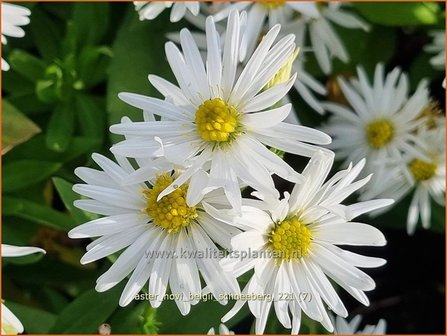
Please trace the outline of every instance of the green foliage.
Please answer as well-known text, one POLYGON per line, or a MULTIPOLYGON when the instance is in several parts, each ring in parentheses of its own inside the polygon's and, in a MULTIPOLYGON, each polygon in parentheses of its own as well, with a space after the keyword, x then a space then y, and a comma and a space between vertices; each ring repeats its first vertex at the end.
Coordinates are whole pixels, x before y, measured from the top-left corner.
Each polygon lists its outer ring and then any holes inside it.
POLYGON ((373 23, 388 26, 405 26, 430 25, 436 24, 441 18, 442 13, 440 7, 436 2, 383 2, 379 3, 375 2, 354 2, 353 5, 364 17, 373 23))
POLYGON ((118 300, 125 285, 117 285, 116 287, 104 293, 99 293, 92 289, 87 291, 81 295, 60 312, 55 322, 54 326, 50 329, 49 333, 60 334, 65 333, 69 334, 78 333, 85 333, 89 334, 96 333, 99 325, 108 319, 108 318, 118 306, 118 300))
POLYGON ((44 334, 48 333, 51 327, 54 323, 56 319, 56 315, 43 310, 11 302, 7 302, 8 307, 22 322, 26 327, 28 333, 33 334, 44 334))
MULTIPOLYGON (((159 96, 158 92, 151 86, 147 78, 148 74, 153 74, 162 75, 168 79, 172 77, 167 61, 160 62, 160 60, 165 60, 164 45, 166 41, 165 34, 171 31, 175 31, 178 26, 171 24, 167 25, 160 21, 139 21, 138 17, 133 8, 129 8, 123 23, 119 30, 115 41, 112 48, 114 56, 110 65, 107 93, 107 109, 109 113, 108 120, 109 125, 119 123, 123 116, 127 116, 136 121, 142 120, 142 112, 119 100, 118 93, 126 91, 155 96, 159 96), (134 45, 139 45, 139 48, 135 48, 134 45)), ((112 141, 116 141, 119 138, 111 134, 112 141)))

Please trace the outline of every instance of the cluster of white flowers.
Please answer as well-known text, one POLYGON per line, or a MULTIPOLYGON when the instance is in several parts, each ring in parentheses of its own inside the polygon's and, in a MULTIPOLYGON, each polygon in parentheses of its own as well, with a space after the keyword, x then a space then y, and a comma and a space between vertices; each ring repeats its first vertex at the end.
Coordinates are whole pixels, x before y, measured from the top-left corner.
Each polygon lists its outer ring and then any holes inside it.
MULTIPOLYGON (((124 92, 119 94, 121 100, 143 111, 144 122, 135 122, 125 117, 109 131, 125 138, 111 148, 115 161, 96 153, 91 156, 100 169, 78 167, 74 173, 86 183, 74 185, 73 190, 84 197, 75 206, 101 216, 68 232, 70 238, 94 238, 81 260, 84 265, 122 251, 110 268, 97 279, 96 291, 106 291, 129 277, 118 304, 125 307, 143 290, 149 293, 151 307, 159 307, 169 288, 182 315, 187 315, 204 294, 210 294, 223 306, 232 298, 239 298, 222 320, 229 321, 246 303, 256 320, 255 333, 263 334, 272 305, 279 322, 294 334, 299 332, 303 313, 321 324, 330 332, 355 333, 360 322, 360 316, 347 323, 348 312, 334 287, 339 286, 364 305, 370 305, 365 292, 375 289, 375 281, 359 268, 377 268, 387 263, 384 259, 361 255, 344 249, 340 246, 384 246, 387 240, 377 228, 354 220, 362 214, 379 212, 414 191, 408 214, 408 232, 413 233, 420 216, 424 228, 430 225, 431 197, 440 204, 445 203, 445 121, 432 100, 424 80, 410 96, 408 77, 397 68, 386 74, 383 64, 377 65, 372 85, 360 66, 356 78, 337 78, 348 105, 322 101, 314 95, 326 95, 326 88, 305 71, 305 60, 298 50, 311 49, 323 73, 330 74, 334 57, 346 63, 350 57, 332 24, 368 31, 370 26, 341 3, 289 2, 248 2, 226 3, 211 9, 209 4, 192 2, 134 2, 141 20, 156 18, 165 8, 171 8, 170 19, 174 23, 185 17, 206 32, 200 36, 184 28, 165 45, 166 56, 177 83, 172 83, 156 75, 149 75, 149 82, 163 95, 162 99, 124 92), (321 131, 285 121, 293 109, 286 96, 293 86, 316 112, 332 114, 321 131), (300 156, 308 163, 302 172, 298 172, 276 154, 276 150, 300 156), (281 195, 275 186, 273 175, 293 183, 293 190, 281 195), (334 159, 342 159, 346 168, 330 176, 334 159), (346 205, 342 203, 355 192, 360 192, 359 202, 346 205), (238 277, 251 274, 245 288, 239 289, 238 277), (251 198, 243 197, 242 190, 252 189, 251 198), (200 8, 210 15, 201 17, 200 8), (329 310, 337 315, 335 323, 329 310)), ((7 43, 4 36, 21 37, 24 33, 20 26, 28 24, 30 11, 22 7, 2 3, 2 43, 7 43)), ((24 332, 20 321, 3 305, 2 332, 24 332)), ((381 320, 377 327, 367 326, 363 333, 385 333, 385 322, 381 320)), ((443 33, 427 51, 442 52, 437 46, 445 42, 443 33)), ((432 58, 433 65, 444 64, 445 51, 432 58)), ((233 334, 223 323, 218 330, 222 334, 233 334)), ((11 247, 2 246, 4 257, 11 247)), ((2 59, 2 70, 10 67, 2 59)), ((26 253, 45 251, 31 248, 26 253)))
MULTIPOLYGON (((127 117, 109 129, 116 134, 123 135, 125 139, 111 147, 117 162, 97 154, 92 157, 101 169, 79 168, 74 172, 86 183, 74 185, 74 190, 87 198, 76 201, 76 207, 105 216, 74 228, 68 235, 73 238, 97 238, 87 248, 81 263, 92 262, 124 249, 110 269, 97 280, 97 291, 108 290, 130 275, 120 300, 122 306, 128 305, 147 283, 151 306, 159 307, 169 286, 181 314, 187 315, 203 293, 210 293, 220 304, 226 304, 229 298, 238 298, 234 307, 222 319, 223 323, 235 315, 246 301, 256 320, 256 333, 264 333, 269 311, 272 305, 280 322, 294 333, 299 331, 302 311, 330 331, 334 330, 327 308, 346 318, 348 313, 329 279, 333 280, 363 304, 370 304, 364 292, 374 289, 375 282, 359 268, 381 267, 386 260, 359 255, 342 249, 336 245, 384 246, 387 242, 380 231, 369 225, 352 221, 356 216, 391 205, 392 199, 373 200, 347 205, 340 203, 370 180, 370 175, 356 181, 365 164, 365 160, 358 160, 326 181, 333 164, 334 153, 319 146, 330 144, 331 138, 321 131, 284 122, 292 106, 281 101, 297 80, 292 63, 297 51, 295 35, 283 33, 279 24, 292 9, 320 20, 309 24, 314 34, 325 33, 318 27, 329 28, 325 16, 334 9, 319 10, 314 3, 292 4, 277 10, 264 4, 243 3, 226 6, 216 17, 208 16, 204 24, 206 34, 197 41, 188 29, 182 29, 175 39, 180 48, 173 42, 165 43, 166 56, 178 84, 173 84, 158 76, 149 75, 149 81, 165 98, 161 99, 130 93, 120 93, 121 100, 143 111, 144 122, 133 122, 127 117), (273 152, 272 148, 311 159, 300 174, 273 152), (281 195, 275 187, 273 174, 296 184, 292 192, 281 195), (221 248, 232 252, 226 257, 204 257, 196 252, 211 251, 217 253, 221 248), (255 270, 244 290, 240 290, 237 278, 251 270, 255 270), (271 16, 269 29, 258 43, 266 15, 271 16), (243 198, 240 190, 250 186, 256 199, 243 198), (216 26, 215 19, 227 21, 225 32, 216 26), (249 9, 240 14, 237 9, 249 9), (303 300, 302 294, 312 298, 303 300)), ((323 56, 331 45, 323 44, 323 56)), ((141 8, 140 17, 148 14, 141 8)))
POLYGON ((431 204, 430 196, 440 205, 445 205, 445 117, 436 104, 430 98, 426 81, 421 81, 415 92, 409 95, 409 81, 407 75, 396 68, 385 76, 383 65, 378 64, 375 71, 373 84, 369 84, 364 70, 359 66, 357 76, 348 82, 338 77, 339 85, 350 106, 333 103, 325 103, 326 109, 334 114, 323 129, 335 139, 329 146, 335 151, 337 158, 352 162, 366 157, 368 163, 365 171, 374 175, 370 184, 362 189, 361 199, 366 200, 375 197, 391 197, 397 202, 414 190, 414 196, 408 211, 407 230, 409 234, 414 233, 420 214, 423 227, 427 229, 430 225, 431 204))

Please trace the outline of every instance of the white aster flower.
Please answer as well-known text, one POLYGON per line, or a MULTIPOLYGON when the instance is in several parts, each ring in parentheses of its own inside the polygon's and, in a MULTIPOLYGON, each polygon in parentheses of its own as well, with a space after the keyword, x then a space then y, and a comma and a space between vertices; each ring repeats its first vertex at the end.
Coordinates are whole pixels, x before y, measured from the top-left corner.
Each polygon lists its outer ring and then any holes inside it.
POLYGON ((209 171, 208 184, 201 190, 196 190, 198 197, 214 189, 223 188, 232 206, 237 209, 241 207, 240 180, 263 194, 277 194, 271 175, 276 174, 290 181, 297 182, 301 180, 301 176, 263 145, 270 146, 286 152, 310 157, 317 147, 307 143, 330 144, 330 137, 319 131, 306 127, 282 123, 290 111, 291 105, 273 106, 285 96, 297 77, 293 75, 288 81, 266 90, 262 89, 287 61, 295 50, 294 35, 288 35, 273 45, 281 27, 275 26, 265 36, 240 75, 236 76, 238 61, 240 33, 240 17, 236 11, 232 11, 229 17, 223 52, 221 56, 219 37, 212 18, 207 18, 207 51, 206 66, 202 61, 199 50, 190 32, 186 29, 181 30, 182 53, 172 41, 166 44, 167 57, 180 88, 159 77, 150 75, 148 80, 167 98, 165 100, 128 93, 120 93, 120 98, 129 104, 161 116, 161 121, 126 123, 110 126, 113 133, 134 137, 113 146, 111 150, 116 154, 134 158, 141 158, 162 155, 170 162, 188 167, 159 197, 165 196, 187 181, 199 170, 209 171))
POLYGON ((386 261, 382 259, 360 255, 343 249, 335 245, 370 246, 382 246, 386 244, 386 240, 380 231, 369 225, 351 221, 362 214, 392 204, 392 200, 381 199, 347 205, 341 204, 345 199, 368 182, 371 176, 354 182, 365 164, 364 159, 356 165, 339 172, 325 183, 333 162, 333 156, 318 151, 311 159, 304 171, 305 183, 295 185, 291 195, 287 194, 281 201, 265 200, 261 206, 243 206, 241 215, 235 218, 230 211, 221 211, 209 209, 209 213, 223 221, 239 226, 246 231, 232 238, 233 252, 220 262, 226 270, 232 270, 235 276, 239 276, 254 268, 254 273, 240 295, 246 295, 246 299, 239 300, 231 311, 221 319, 224 323, 237 313, 248 299, 248 305, 252 313, 256 318, 256 334, 263 333, 272 303, 279 321, 285 328, 292 328, 292 335, 299 332, 302 311, 311 318, 322 323, 327 330, 333 331, 332 322, 326 310, 325 304, 336 314, 346 317, 348 313, 328 277, 362 303, 368 306, 369 302, 364 292, 375 288, 375 283, 367 274, 356 267, 369 268, 382 266, 386 261), (240 258, 245 251, 247 258, 240 258))
POLYGON ((268 23, 269 30, 277 24, 285 24, 297 15, 301 14, 311 18, 318 18, 319 12, 315 2, 296 2, 274 1, 257 1, 255 2, 237 2, 219 12, 214 15, 215 20, 219 21, 227 17, 232 10, 236 9, 241 11, 246 9, 247 13, 247 24, 242 36, 240 51, 240 61, 243 61, 252 54, 255 49, 259 39, 263 35, 265 26, 266 19, 268 23))
POLYGON ((265 26, 265 21, 268 20, 268 26, 271 27, 275 24, 279 23, 283 25, 286 31, 305 35, 308 28, 310 39, 310 43, 315 54, 316 58, 324 73, 329 74, 332 70, 331 59, 335 57, 346 63, 349 61, 349 56, 341 40, 332 26, 332 22, 345 28, 369 30, 369 25, 353 13, 347 11, 342 8, 342 3, 331 2, 327 4, 318 4, 314 2, 274 1, 258 2, 239 2, 223 10, 215 15, 216 21, 226 17, 232 8, 247 9, 248 13, 247 28, 242 38, 241 52, 240 57, 242 61, 253 51, 257 40, 262 33, 265 26))
MULTIPOLYGON (((1 335, 9 334, 8 335, 14 334, 18 334, 23 333, 24 329, 23 325, 17 317, 2 303, 1 312, 2 312, 1 321, 1 335)), ((1 246, 1 253, 2 257, 17 257, 24 256, 36 253, 46 253, 44 249, 33 247, 22 247, 3 244, 1 246)))
MULTIPOLYGON (((227 326, 225 324, 221 324, 219 325, 218 334, 221 335, 232 335, 236 334, 234 332, 229 330, 227 326)), ((210 328, 207 334, 210 335, 216 335, 215 330, 213 326, 212 328, 210 328)))
POLYGON ((96 290, 100 292, 110 289, 132 273, 120 297, 119 304, 125 306, 130 303, 148 281, 149 301, 154 308, 161 304, 169 284, 170 288, 180 312, 184 315, 189 313, 191 306, 199 302, 201 291, 200 273, 210 292, 223 304, 227 303, 221 298, 224 293, 238 292, 239 288, 236 279, 224 271, 219 264, 219 251, 214 242, 225 248, 230 247, 230 240, 239 230, 216 220, 203 211, 203 205, 208 202, 219 207, 223 199, 227 205, 225 197, 215 193, 210 194, 194 207, 187 206, 186 200, 196 193, 188 193, 192 189, 201 190, 207 178, 206 173, 198 174, 187 184, 183 185, 157 202, 160 192, 173 182, 174 177, 169 173, 161 173, 143 183, 131 184, 123 186, 122 181, 135 171, 130 162, 122 157, 116 157, 118 164, 98 154, 93 154, 92 159, 103 169, 77 168, 74 172, 87 184, 77 184, 72 188, 76 192, 91 199, 76 200, 75 205, 80 209, 105 216, 74 228, 69 233, 69 237, 76 238, 99 237, 87 246, 87 252, 81 259, 82 264, 89 263, 123 250, 112 266, 97 281, 96 290))
POLYGON ((412 147, 408 147, 403 154, 403 159, 400 161, 385 163, 386 168, 389 172, 388 177, 379 181, 373 190, 369 190, 365 194, 363 198, 368 198, 377 195, 394 198, 397 201, 414 191, 407 217, 407 230, 408 234, 413 234, 420 217, 423 228, 428 229, 431 223, 431 198, 440 205, 445 207, 445 171, 446 167, 445 162, 445 118, 440 118, 439 126, 435 128, 421 127, 416 134, 418 140, 417 144, 412 147))
POLYGON ((347 320, 339 316, 336 317, 335 325, 335 329, 334 334, 342 334, 346 335, 353 334, 381 335, 386 334, 386 322, 384 319, 380 319, 377 325, 366 325, 363 330, 359 330, 359 326, 361 322, 362 316, 357 314, 349 323, 347 320))
POLYGON ((383 162, 393 160, 397 162, 402 162, 402 151, 411 146, 418 140, 414 132, 425 120, 420 116, 425 107, 430 103, 428 90, 426 81, 422 81, 413 95, 409 97, 409 84, 407 75, 396 68, 385 77, 383 64, 376 65, 373 85, 369 83, 365 72, 360 66, 357 70, 358 78, 352 79, 348 82, 341 78, 337 79, 343 94, 349 103, 350 107, 334 103, 325 103, 325 108, 334 114, 323 129, 335 139, 329 147, 335 151, 337 159, 345 159, 345 164, 360 161, 363 157, 367 159, 366 174, 374 173, 373 181, 369 188, 374 189, 375 185, 388 172, 383 162))
MULTIPOLYGON (((433 38, 433 43, 425 47, 425 51, 432 53, 436 53, 437 54, 430 59, 430 63, 433 67, 433 68, 441 70, 445 70, 445 30, 437 30, 429 33, 433 38)), ((445 78, 443 82, 443 86, 445 89, 445 78)))
MULTIPOLYGON (((30 22, 29 16, 31 13, 29 9, 25 7, 13 4, 7 3, 1 3, 1 34, 2 32, 1 39, 2 44, 7 44, 6 36, 20 38, 25 36, 25 31, 20 27, 26 25, 30 22)), ((1 63, 2 70, 6 71, 10 68, 8 63, 2 58, 2 65, 1 63)))
POLYGON ((353 13, 346 11, 342 8, 342 3, 338 2, 331 2, 324 6, 320 10, 320 15, 315 19, 308 18, 304 17, 303 19, 307 25, 309 30, 310 43, 318 63, 325 74, 330 74, 332 71, 332 65, 331 60, 336 57, 345 63, 349 63, 349 56, 347 51, 332 25, 334 23, 345 28, 356 29, 362 29, 369 32, 369 25, 353 13))
POLYGON ((153 20, 162 12, 167 8, 172 8, 170 15, 170 22, 177 22, 181 20, 186 14, 187 10, 194 15, 198 15, 200 10, 200 1, 138 1, 134 1, 135 8, 139 15, 140 20, 153 20))

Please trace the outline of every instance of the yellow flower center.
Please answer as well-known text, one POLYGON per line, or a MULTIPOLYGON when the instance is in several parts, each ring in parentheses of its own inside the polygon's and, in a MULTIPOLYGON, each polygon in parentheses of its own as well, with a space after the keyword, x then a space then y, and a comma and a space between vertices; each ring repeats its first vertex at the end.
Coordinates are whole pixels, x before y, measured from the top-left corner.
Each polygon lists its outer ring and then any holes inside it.
POLYGON ((285 2, 286 1, 260 1, 259 3, 264 7, 267 9, 276 9, 281 7, 284 6, 285 2))
POLYGON ((291 259, 298 260, 302 257, 308 255, 309 251, 309 247, 312 239, 311 232, 306 225, 301 222, 297 217, 291 217, 275 225, 274 229, 269 233, 269 240, 271 249, 275 252, 275 256, 284 260, 289 260, 291 259))
POLYGON ((395 132, 394 126, 389 119, 378 119, 373 121, 372 121, 366 125, 366 136, 369 146, 374 149, 379 149, 383 147, 389 143, 393 139, 395 132))
POLYGON ((231 142, 240 134, 241 130, 240 116, 237 110, 233 107, 219 98, 208 100, 199 106, 195 115, 195 121, 198 133, 203 140, 215 143, 216 144, 222 144, 231 142))
POLYGON ((423 160, 417 159, 415 159, 410 162, 409 167, 410 170, 413 176, 417 182, 425 181, 431 179, 435 174, 437 167, 437 165, 423 160))
POLYGON ((157 202, 157 198, 160 193, 173 182, 173 178, 167 174, 160 174, 157 178, 152 189, 148 189, 143 191, 146 198, 147 206, 144 211, 152 218, 153 223, 165 229, 170 233, 177 233, 180 229, 189 225, 197 216, 196 208, 187 206, 186 201, 186 195, 188 187, 186 184, 181 186, 157 202))

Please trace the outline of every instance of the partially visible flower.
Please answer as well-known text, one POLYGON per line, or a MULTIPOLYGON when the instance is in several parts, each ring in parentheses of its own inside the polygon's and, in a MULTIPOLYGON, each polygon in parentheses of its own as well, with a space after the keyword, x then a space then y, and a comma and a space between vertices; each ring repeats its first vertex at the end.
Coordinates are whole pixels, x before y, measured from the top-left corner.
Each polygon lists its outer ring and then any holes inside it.
POLYGON ((342 41, 333 27, 333 23, 346 28, 353 29, 362 29, 366 31, 370 29, 369 25, 354 13, 346 11, 342 8, 343 3, 337 2, 330 2, 326 5, 320 6, 320 15, 315 19, 304 17, 302 18, 308 27, 309 30, 310 44, 317 60, 322 70, 326 74, 332 73, 332 59, 337 58, 345 63, 349 63, 349 55, 342 41))
MULTIPOLYGON (((433 68, 441 70, 445 70, 445 40, 446 36, 445 34, 445 30, 437 30, 429 32, 433 39, 432 44, 425 47, 425 51, 432 53, 436 53, 437 54, 430 59, 430 63, 433 67, 433 68)), ((445 89, 445 78, 443 82, 443 86, 445 89)))
MULTIPOLYGON (((23 325, 17 317, 2 303, 1 312, 2 312, 1 321, 1 334, 4 335, 18 334, 23 333, 24 329, 23 325)), ((22 247, 3 244, 1 246, 1 253, 2 257, 17 257, 24 256, 36 253, 46 253, 44 249, 33 247, 22 247)))
POLYGON ((342 334, 346 335, 355 334, 378 335, 386 334, 386 322, 384 319, 380 319, 376 325, 366 325, 363 330, 359 330, 359 326, 361 322, 362 316, 357 314, 349 323, 347 320, 339 316, 336 317, 334 334, 342 334))
POLYGON ((195 175, 188 184, 184 184, 168 195, 160 198, 161 192, 175 180, 178 171, 158 171, 141 183, 122 183, 135 171, 130 162, 124 157, 116 157, 117 163, 98 154, 93 154, 92 158, 100 166, 101 170, 82 167, 75 170, 76 174, 87 183, 74 185, 73 190, 81 195, 90 198, 75 201, 75 207, 104 216, 74 228, 69 233, 69 238, 98 238, 88 245, 86 254, 81 259, 82 264, 89 263, 123 250, 111 267, 97 279, 96 291, 102 292, 112 288, 131 274, 119 300, 121 306, 127 306, 149 281, 150 304, 155 308, 160 305, 169 286, 179 310, 184 315, 189 313, 191 306, 198 303, 202 293, 201 275, 208 289, 220 303, 225 304, 222 293, 239 293, 239 287, 235 278, 230 274, 225 272, 219 264, 221 257, 216 244, 229 249, 231 237, 239 233, 238 229, 216 220, 204 211, 204 204, 210 202, 214 207, 229 206, 223 194, 218 191, 209 194, 200 202, 192 198, 205 187, 208 176, 203 172, 195 175), (192 208, 187 202, 195 204, 192 208))
POLYGON ((170 19, 171 22, 177 22, 182 19, 185 15, 187 10, 194 15, 198 15, 200 10, 200 1, 148 1, 150 2, 142 1, 134 1, 135 9, 138 11, 140 20, 153 20, 162 12, 167 8, 171 8, 170 19))
POLYGON ((268 21, 268 28, 270 29, 277 24, 284 24, 294 19, 295 16, 300 14, 310 18, 317 18, 319 14, 316 3, 312 2, 260 1, 253 2, 237 2, 225 8, 213 16, 217 22, 227 17, 232 10, 236 9, 241 11, 246 10, 248 14, 246 28, 242 35, 240 51, 239 57, 241 62, 252 55, 258 43, 259 39, 265 32, 265 22, 268 21))
MULTIPOLYGON (((331 59, 335 57, 346 63, 349 61, 349 56, 341 40, 332 26, 332 22, 345 28, 369 30, 369 25, 353 13, 344 10, 341 3, 318 4, 314 2, 272 1, 258 1, 256 2, 238 2, 214 15, 217 21, 226 17, 232 8, 236 8, 240 10, 247 9, 248 13, 247 28, 243 35, 241 44, 240 59, 243 60, 252 53, 256 45, 258 38, 263 34, 266 23, 270 28, 275 24, 280 23, 286 32, 296 32, 305 36, 307 29, 309 30, 310 41, 313 51, 320 66, 325 74, 329 74, 332 70, 331 59)), ((304 45, 297 44, 301 47, 304 45)))
MULTIPOLYGON (((1 2, 1 7, 1 40, 2 44, 7 44, 6 36, 20 38, 25 36, 25 31, 20 27, 26 25, 30 22, 29 16, 31 12, 28 8, 14 4, 6 3, 1 2)), ((1 66, 2 70, 6 71, 10 68, 8 63, 2 58, 2 62, 1 66)))
POLYGON ((120 93, 119 97, 126 102, 145 111, 151 111, 161 117, 160 121, 117 124, 110 127, 113 133, 134 137, 113 146, 111 150, 116 154, 134 158, 146 158, 162 155, 170 162, 188 167, 158 197, 163 197, 185 183, 201 169, 209 172, 208 184, 200 190, 195 190, 198 201, 205 193, 222 187, 233 208, 240 209, 241 205, 240 183, 244 183, 264 194, 278 195, 272 179, 273 173, 294 183, 301 180, 300 174, 266 148, 265 145, 290 153, 309 157, 319 148, 311 144, 328 144, 331 140, 329 136, 314 129, 282 122, 290 112, 291 105, 274 106, 287 94, 297 76, 293 76, 286 82, 263 90, 272 77, 287 63, 295 49, 294 36, 289 34, 274 44, 280 30, 280 25, 273 27, 261 42, 239 76, 237 75, 240 31, 240 17, 238 11, 232 11, 229 18, 223 51, 220 50, 220 37, 216 30, 212 17, 207 18, 207 55, 205 65, 201 58, 200 52, 190 32, 184 28, 180 34, 182 53, 173 42, 166 43, 166 54, 179 86, 174 85, 159 77, 150 75, 149 81, 165 96, 165 100, 128 93, 120 93))
MULTIPOLYGON (((232 335, 236 334, 234 332, 229 330, 228 327, 227 328, 225 324, 221 324, 219 325, 218 334, 221 335, 232 335)), ((207 334, 210 335, 216 335, 214 327, 211 327, 207 334)))
POLYGON ((430 228, 431 218, 431 198, 441 206, 445 206, 445 171, 446 167, 445 162, 445 118, 439 118, 438 125, 436 128, 421 127, 416 134, 417 142, 414 146, 406 148, 403 154, 403 159, 399 161, 384 162, 385 167, 388 171, 387 177, 377 182, 375 186, 362 195, 363 199, 379 196, 391 197, 398 201, 414 190, 414 194, 408 211, 407 220, 407 232, 412 235, 415 231, 416 227, 420 217, 424 229, 430 228))
POLYGON ((375 184, 388 173, 383 162, 392 160, 398 162, 402 162, 402 152, 416 142, 417 138, 414 133, 417 128, 425 123, 426 119, 420 116, 424 109, 430 102, 428 89, 425 81, 421 82, 413 95, 409 96, 409 86, 408 77, 397 68, 385 76, 383 64, 378 64, 375 69, 374 82, 370 84, 364 70, 360 66, 357 70, 358 78, 352 78, 348 81, 338 78, 341 89, 350 106, 328 102, 324 104, 325 108, 334 114, 323 128, 329 134, 335 139, 329 147, 335 151, 337 159, 345 159, 345 164, 367 158, 366 174, 374 173, 373 179, 369 188, 373 189, 375 184))
MULTIPOLYGON (((364 292, 375 289, 375 284, 372 278, 358 268, 374 268, 384 265, 386 261, 382 259, 360 255, 343 249, 336 245, 369 246, 382 246, 387 243, 383 235, 377 228, 351 220, 363 214, 392 204, 393 200, 381 199, 347 205, 340 204, 349 196, 368 182, 371 176, 354 182, 364 166, 366 160, 337 173, 326 181, 333 164, 333 154, 319 151, 311 159, 303 173, 305 179, 303 183, 295 185, 290 195, 286 193, 283 200, 266 199, 257 206, 243 206, 241 215, 234 217, 231 211, 217 210, 208 212, 214 217, 237 226, 246 231, 231 239, 233 252, 221 262, 225 269, 239 276, 253 269, 254 271, 242 293, 254 299, 248 301, 249 309, 256 318, 255 334, 262 334, 272 305, 281 324, 286 328, 292 328, 292 334, 298 334, 300 327, 302 311, 313 320, 321 322, 327 330, 332 331, 333 327, 326 305, 336 314, 346 317, 348 312, 329 279, 330 278, 363 304, 369 305, 368 299, 364 292), (247 258, 241 258, 243 252, 247 258)), ((239 300, 231 310, 222 318, 222 322, 226 322, 242 308, 246 300, 239 300)))

